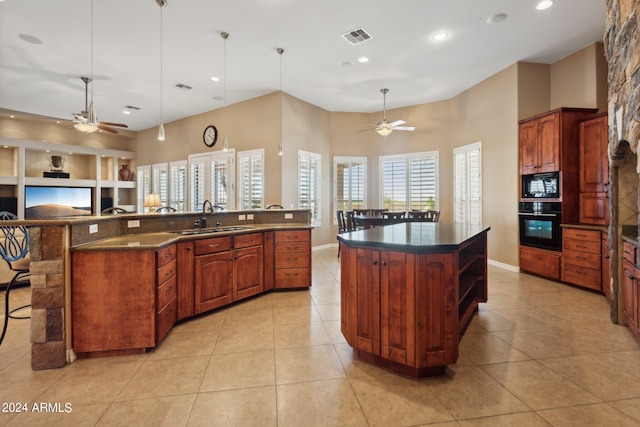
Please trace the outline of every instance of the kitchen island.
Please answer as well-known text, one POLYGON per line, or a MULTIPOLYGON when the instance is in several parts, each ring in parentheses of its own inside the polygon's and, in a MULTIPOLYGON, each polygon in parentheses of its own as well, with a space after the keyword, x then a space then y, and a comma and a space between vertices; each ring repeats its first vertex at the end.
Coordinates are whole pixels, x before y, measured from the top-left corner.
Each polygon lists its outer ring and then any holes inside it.
POLYGON ((489 227, 432 223, 403 223, 338 235, 341 261, 341 330, 346 340, 356 351, 360 358, 405 374, 418 377, 444 374, 446 365, 456 363, 458 356, 458 341, 477 310, 479 302, 487 302, 487 234, 489 227))

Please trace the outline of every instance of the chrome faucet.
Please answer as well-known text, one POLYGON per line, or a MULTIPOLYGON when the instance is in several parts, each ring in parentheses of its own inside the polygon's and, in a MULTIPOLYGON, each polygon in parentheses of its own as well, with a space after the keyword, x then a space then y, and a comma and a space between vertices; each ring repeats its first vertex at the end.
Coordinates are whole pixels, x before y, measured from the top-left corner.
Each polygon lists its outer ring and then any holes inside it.
POLYGON ((202 217, 200 220, 199 224, 200 228, 206 228, 206 224, 207 204, 209 207, 209 212, 213 214, 213 207, 210 201, 208 199, 203 202, 202 209, 202 217))

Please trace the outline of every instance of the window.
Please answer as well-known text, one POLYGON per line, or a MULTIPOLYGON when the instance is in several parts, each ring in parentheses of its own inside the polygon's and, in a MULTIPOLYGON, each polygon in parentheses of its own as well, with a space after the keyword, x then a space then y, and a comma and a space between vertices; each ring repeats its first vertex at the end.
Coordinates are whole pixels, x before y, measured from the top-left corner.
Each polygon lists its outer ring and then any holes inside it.
POLYGON ((454 163, 453 167, 454 191, 454 223, 482 224, 482 172, 481 149, 481 142, 472 144, 456 148, 453 151, 454 163))
POLYGON ((438 210, 438 151, 386 156, 380 157, 381 198, 380 203, 381 207, 393 212, 398 212, 414 210, 438 210))
POLYGON ((160 164, 152 164, 152 193, 160 195, 161 206, 167 206, 168 204, 169 193, 168 170, 168 163, 162 163, 160 164))
POLYGON ((179 212, 185 212, 187 200, 187 162, 183 160, 181 161, 169 162, 169 201, 168 206, 172 207, 179 212))
POLYGON ((205 200, 209 200, 212 204, 221 206, 226 210, 235 209, 235 190, 233 185, 235 178, 234 158, 236 153, 233 149, 226 152, 218 152, 214 154, 201 154, 189 156, 189 177, 190 181, 189 200, 190 211, 200 211, 205 200))
POLYGON ((241 152, 238 152, 238 208, 241 210, 258 209, 263 207, 264 197, 264 149, 260 149, 241 152))
MULTIPOLYGON (((366 157, 334 157, 334 204, 335 210, 351 210, 366 207, 367 203, 366 198, 366 157)), ((337 218, 334 218, 334 223, 337 223, 337 218)))
POLYGON ((307 152, 299 149, 298 154, 298 208, 303 209, 309 209, 311 212, 311 221, 313 226, 320 226, 320 197, 321 199, 320 189, 321 154, 307 152))
POLYGON ((151 185, 151 165, 146 165, 144 166, 138 166, 136 170, 137 170, 137 210, 140 214, 144 212, 144 200, 146 195, 150 194, 152 190, 151 185))

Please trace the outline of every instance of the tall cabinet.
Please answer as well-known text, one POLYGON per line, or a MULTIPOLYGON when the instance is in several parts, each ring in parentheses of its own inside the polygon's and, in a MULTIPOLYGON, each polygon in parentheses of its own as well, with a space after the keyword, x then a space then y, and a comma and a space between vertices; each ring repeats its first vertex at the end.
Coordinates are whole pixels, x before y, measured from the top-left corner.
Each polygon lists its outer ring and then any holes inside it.
MULTIPOLYGON (((520 175, 551 172, 560 172, 560 198, 546 201, 561 202, 561 219, 563 223, 574 223, 578 221, 579 213, 579 120, 584 117, 596 113, 596 109, 570 108, 559 108, 554 110, 519 121, 519 151, 520 175)), ((560 263, 562 252, 546 250, 528 246, 520 245, 520 269, 556 280, 560 280, 560 263)))
POLYGON ((579 160, 580 186, 579 203, 580 207, 579 214, 579 220, 580 224, 604 225, 609 224, 609 201, 608 197, 609 179, 608 146, 608 114, 605 112, 586 117, 579 122, 580 151, 579 160))

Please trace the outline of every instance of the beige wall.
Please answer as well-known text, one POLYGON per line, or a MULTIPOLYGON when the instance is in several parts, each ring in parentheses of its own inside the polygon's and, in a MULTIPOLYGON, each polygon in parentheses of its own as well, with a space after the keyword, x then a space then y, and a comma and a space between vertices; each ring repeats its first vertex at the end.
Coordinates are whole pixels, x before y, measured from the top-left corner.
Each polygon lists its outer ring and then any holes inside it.
POLYGON ((607 77, 606 60, 604 54, 604 48, 602 43, 595 43, 555 63, 550 66, 551 79, 550 94, 550 109, 555 109, 561 107, 597 108, 601 111, 607 111, 607 77))

